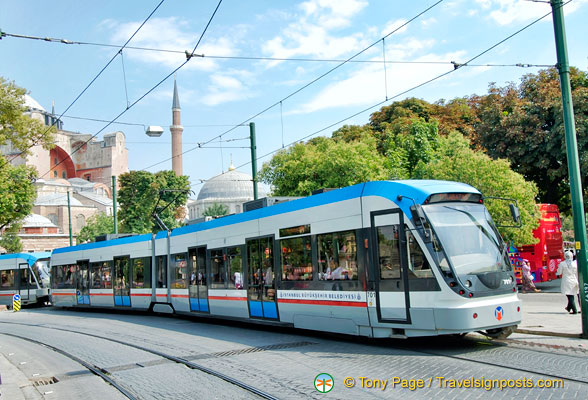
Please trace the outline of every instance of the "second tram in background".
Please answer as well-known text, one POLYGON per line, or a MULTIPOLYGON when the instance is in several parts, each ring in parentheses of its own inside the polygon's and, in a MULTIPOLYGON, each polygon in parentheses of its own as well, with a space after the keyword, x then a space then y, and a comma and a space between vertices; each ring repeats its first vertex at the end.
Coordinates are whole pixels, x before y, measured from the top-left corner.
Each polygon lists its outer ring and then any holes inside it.
POLYGON ((34 304, 45 304, 49 299, 50 280, 49 271, 49 261, 51 254, 50 252, 40 252, 36 253, 20 253, 0 255, 0 305, 12 305, 14 294, 19 294, 23 305, 34 304))
POLYGON ((151 310, 157 312, 201 315, 370 337, 401 337, 464 333, 482 330, 493 336, 508 334, 521 320, 520 303, 506 247, 490 217, 480 193, 469 185, 451 181, 403 181, 368 182, 172 230, 56 249, 52 255, 52 301, 56 307, 92 307, 151 310))
POLYGON ((564 259, 563 250, 564 245, 562 237, 562 229, 560 215, 557 205, 549 204, 538 204, 541 215, 539 225, 533 232, 534 237, 538 240, 537 244, 518 246, 520 258, 529 260, 531 271, 534 277, 534 282, 543 282, 557 279, 556 273, 558 265, 564 259))

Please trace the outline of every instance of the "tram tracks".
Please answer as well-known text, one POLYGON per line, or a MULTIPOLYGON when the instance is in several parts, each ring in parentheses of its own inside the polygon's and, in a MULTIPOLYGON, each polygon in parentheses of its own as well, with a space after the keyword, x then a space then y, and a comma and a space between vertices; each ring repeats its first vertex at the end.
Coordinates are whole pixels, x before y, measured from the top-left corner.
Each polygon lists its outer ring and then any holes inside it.
MULTIPOLYGON (((139 345, 112 338, 71 329, 60 328, 37 324, 15 323, 11 322, 10 324, 54 330, 82 335, 108 341, 114 343, 133 348, 147 353, 152 354, 172 362, 183 365, 193 370, 197 370, 220 379, 261 398, 271 400, 277 400, 278 398, 258 388, 215 370, 198 364, 181 357, 174 356, 166 353, 139 345)), ((97 366, 80 358, 73 354, 51 344, 24 336, 0 331, 0 335, 4 335, 27 341, 42 346, 46 347, 74 361, 81 365, 110 384, 122 394, 126 397, 133 400, 138 399, 142 397, 131 390, 123 383, 113 378, 111 373, 114 368, 108 368, 97 366)), ((303 345, 315 344, 310 342, 297 343, 265 346, 246 351, 247 350, 241 350, 246 352, 272 350, 274 347, 278 348, 297 347, 303 345)), ((238 350, 230 352, 222 352, 207 354, 194 357, 196 358, 220 357, 227 353, 238 353, 238 350)), ((143 365, 136 363, 134 364, 140 367, 144 367, 143 365)))
MULTIPOLYGON (((588 385, 588 365, 585 355, 570 355, 550 352, 543 349, 539 349, 517 343, 513 345, 511 340, 502 340, 498 342, 493 340, 473 338, 459 340, 461 347, 453 354, 448 354, 452 348, 444 346, 443 351, 432 349, 420 349, 413 345, 407 346, 390 345, 387 347, 402 350, 406 350, 430 356, 440 357, 472 363, 538 375, 588 385), (559 357, 558 362, 551 362, 554 366, 549 366, 539 362, 535 363, 533 367, 527 367, 515 364, 527 361, 530 365, 536 359, 542 358, 544 360, 549 357, 553 360, 553 356, 559 357), (577 364, 584 363, 584 371, 578 371, 568 368, 559 368, 557 363, 567 367, 571 364, 577 364), (464 351, 464 346, 474 349, 478 346, 487 346, 487 350, 477 351, 464 351), (513 347, 523 352, 527 352, 526 357, 520 352, 514 355, 512 351, 513 347), (566 376, 555 371, 567 371, 571 374, 566 376), (575 377, 570 375, 576 373, 575 377), (541 353, 541 357, 536 355, 541 353)), ((540 347, 550 348, 546 344, 540 347)))

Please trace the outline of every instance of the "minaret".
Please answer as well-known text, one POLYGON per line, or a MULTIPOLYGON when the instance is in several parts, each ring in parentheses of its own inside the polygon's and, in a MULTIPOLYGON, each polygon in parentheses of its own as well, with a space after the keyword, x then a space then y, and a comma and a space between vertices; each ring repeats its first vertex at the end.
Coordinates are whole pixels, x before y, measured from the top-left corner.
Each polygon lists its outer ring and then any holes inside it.
POLYGON ((182 137, 183 127, 181 126, 180 115, 180 107, 176 79, 174 75, 174 90, 172 108, 172 126, 171 124, 170 129, 172 140, 172 168, 178 177, 182 175, 182 137))

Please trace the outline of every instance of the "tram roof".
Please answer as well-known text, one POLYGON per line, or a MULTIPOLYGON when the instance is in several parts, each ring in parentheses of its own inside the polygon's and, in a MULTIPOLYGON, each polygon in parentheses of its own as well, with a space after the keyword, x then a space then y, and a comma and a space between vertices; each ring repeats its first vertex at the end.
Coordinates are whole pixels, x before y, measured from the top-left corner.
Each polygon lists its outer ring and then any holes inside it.
MULTIPOLYGON (((449 181, 429 180, 399 180, 397 181, 378 181, 362 183, 339 189, 333 190, 303 198, 277 204, 272 206, 232 215, 192 225, 176 228, 170 232, 172 237, 216 228, 253 220, 338 202, 361 197, 374 196, 384 197, 399 205, 404 213, 411 216, 410 207, 414 201, 419 204, 423 204, 430 195, 438 193, 474 193, 479 194, 480 192, 471 186, 463 183, 449 181), (398 194, 404 196, 402 200, 397 199, 398 194)), ((151 240, 151 233, 142 235, 106 241, 82 244, 74 247, 55 249, 54 253, 59 253, 133 243, 151 240)), ((167 231, 161 231, 156 234, 155 239, 163 239, 167 237, 167 231)))
POLYGON ((36 252, 34 253, 16 253, 0 255, 0 260, 15 259, 24 259, 30 266, 34 264, 38 260, 44 258, 51 258, 51 252, 36 252))

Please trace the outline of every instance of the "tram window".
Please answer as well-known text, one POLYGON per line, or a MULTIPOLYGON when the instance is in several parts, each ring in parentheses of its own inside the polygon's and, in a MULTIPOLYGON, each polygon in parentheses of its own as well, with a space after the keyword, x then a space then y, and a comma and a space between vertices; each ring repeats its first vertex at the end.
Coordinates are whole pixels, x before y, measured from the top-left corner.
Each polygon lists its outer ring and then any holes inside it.
POLYGON ((348 231, 344 232, 336 232, 317 236, 318 246, 318 272, 319 280, 358 280, 357 267, 357 245, 354 231, 348 231))
POLYGON ((312 253, 311 248, 311 236, 306 236, 289 239, 280 240, 282 273, 282 280, 287 281, 304 281, 313 279, 312 253))
POLYGON ((132 288, 151 288, 151 257, 144 257, 142 258, 138 258, 132 259, 132 288))
POLYGON ((171 256, 171 266, 172 277, 171 288, 179 289, 183 289, 187 288, 188 269, 187 264, 187 253, 179 253, 171 256))
POLYGON ((15 276, 14 270, 2 270, 1 272, 0 270, 1 282, 1 287, 4 289, 13 289, 15 286, 14 278, 15 276))
POLYGON ((225 257, 221 248, 217 250, 211 250, 211 271, 212 277, 211 288, 225 288, 225 257))
POLYGON ((29 281, 29 273, 28 266, 25 268, 20 268, 19 272, 20 272, 19 284, 19 288, 22 289, 28 289, 29 281))
POLYGON ((407 239, 409 270, 409 279, 422 278, 433 278, 431 267, 422 250, 411 231, 405 226, 407 239))
POLYGON ((101 288, 100 267, 101 263, 90 263, 90 269, 91 279, 90 288, 93 289, 99 289, 101 288))
POLYGON ((378 227, 378 245, 380 273, 380 279, 384 280, 389 279, 400 279, 401 274, 399 235, 399 225, 390 225, 388 226, 378 227))
POLYGON ((166 288, 167 286, 167 256, 158 256, 156 257, 157 277, 157 288, 166 288))
POLYGON ((241 251, 241 247, 234 247, 227 250, 228 259, 229 277, 229 288, 243 289, 243 267, 241 251))

